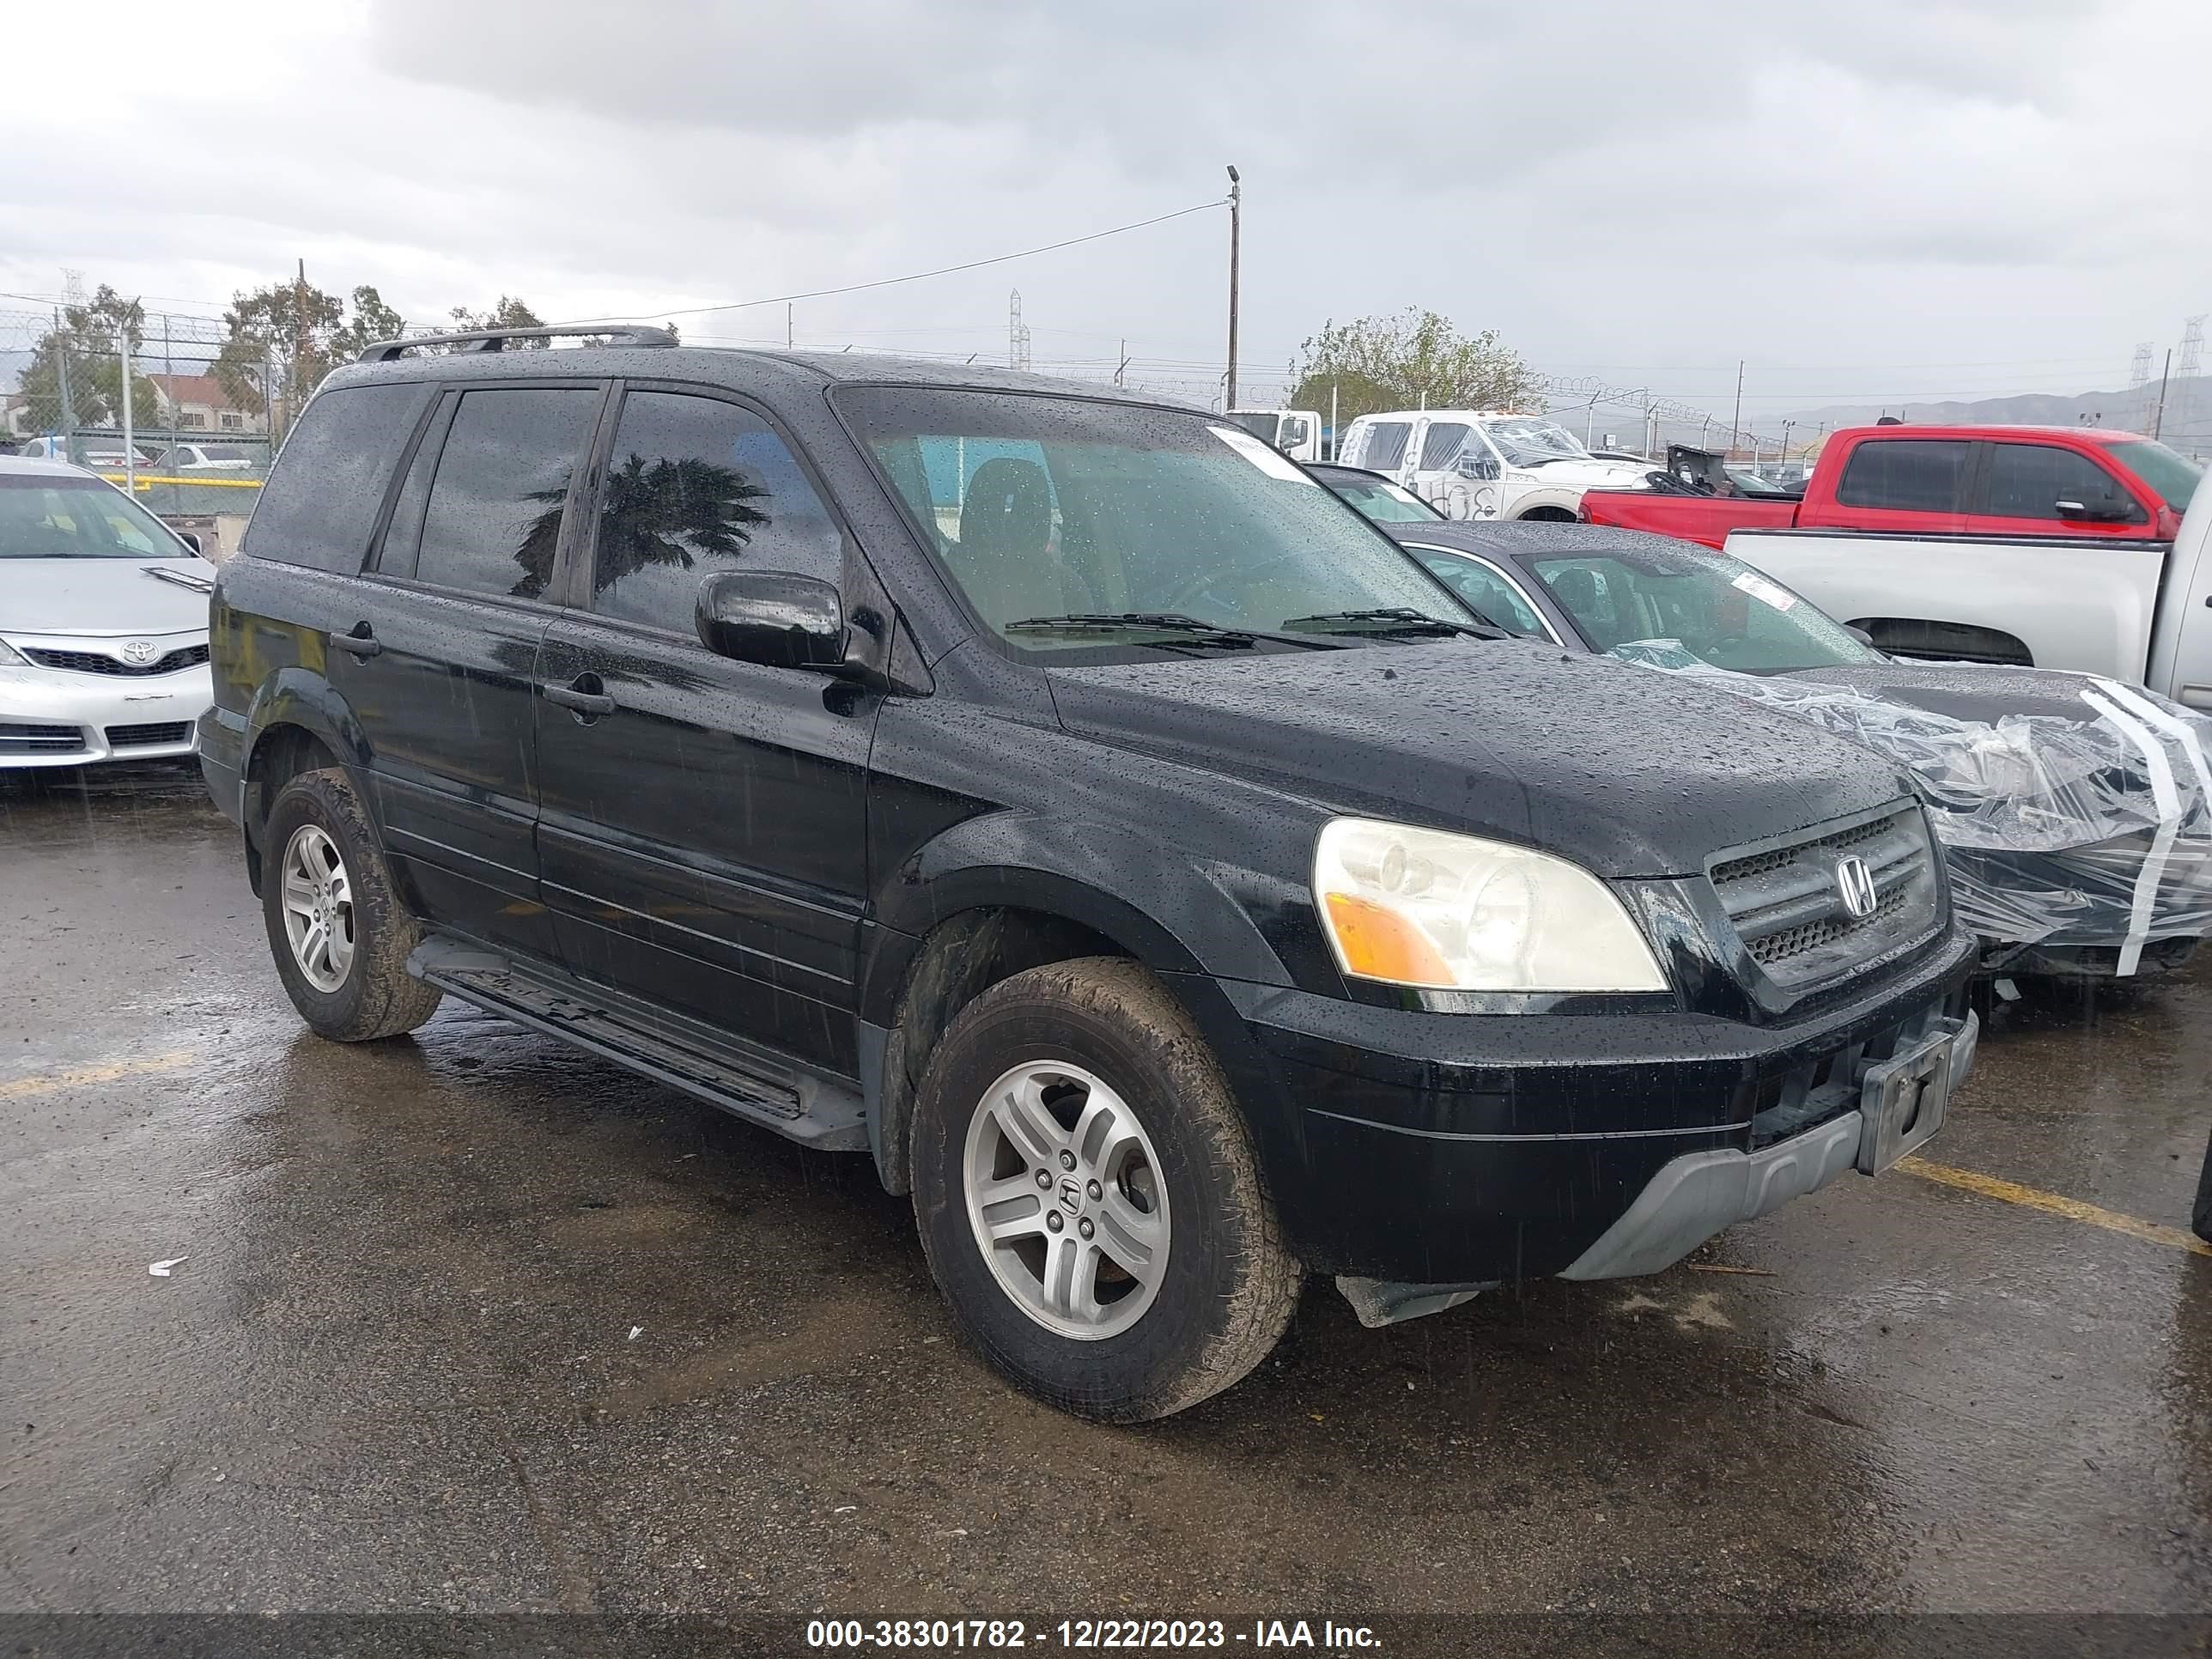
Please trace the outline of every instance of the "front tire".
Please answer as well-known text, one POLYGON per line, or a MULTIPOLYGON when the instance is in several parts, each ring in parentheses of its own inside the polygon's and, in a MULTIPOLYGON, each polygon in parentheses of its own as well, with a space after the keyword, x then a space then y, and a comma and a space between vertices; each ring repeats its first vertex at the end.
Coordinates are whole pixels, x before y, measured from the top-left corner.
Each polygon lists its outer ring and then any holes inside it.
POLYGON ((1248 1135, 1218 1066, 1180 1006, 1137 963, 1095 957, 1036 968, 1002 981, 965 1008, 939 1043, 921 1085, 914 1123, 915 1200, 923 1248, 964 1340, 1024 1391, 1079 1416, 1122 1424, 1169 1416, 1234 1384, 1265 1358, 1289 1325, 1302 1277, 1261 1184, 1248 1135))
POLYGON ((407 974, 405 962, 421 938, 419 927, 400 902, 362 804, 342 770, 324 769, 299 775, 283 786, 271 808, 264 833, 263 909, 270 947, 281 979, 304 1021, 319 1036, 337 1042, 366 1042, 399 1035, 426 1023, 441 1001, 441 992, 407 974))

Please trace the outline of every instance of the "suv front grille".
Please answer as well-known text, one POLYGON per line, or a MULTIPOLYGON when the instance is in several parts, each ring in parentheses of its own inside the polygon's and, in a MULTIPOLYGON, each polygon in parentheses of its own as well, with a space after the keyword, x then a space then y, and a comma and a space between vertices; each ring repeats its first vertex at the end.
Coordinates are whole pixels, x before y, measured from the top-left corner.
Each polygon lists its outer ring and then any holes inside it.
POLYGON ((147 677, 173 672, 210 661, 210 647, 204 644, 173 650, 151 664, 134 665, 100 653, 25 647, 22 653, 36 665, 53 669, 121 677, 147 677))
POLYGON ((0 753, 74 753, 85 747, 82 732, 74 726, 0 722, 0 753))
POLYGON ((189 740, 192 727, 189 722, 165 722, 107 726, 106 734, 109 745, 117 749, 173 744, 189 740))
POLYGON ((1868 961, 1932 934, 1939 918, 1935 860, 1922 814, 1917 805, 1831 830, 1816 829, 1795 841, 1716 859, 1708 874, 1724 911, 1754 963, 1775 984, 1790 991, 1847 976, 1868 961), (1876 900, 1869 914, 1854 917, 1846 908, 1839 867, 1850 858, 1863 861, 1876 900))

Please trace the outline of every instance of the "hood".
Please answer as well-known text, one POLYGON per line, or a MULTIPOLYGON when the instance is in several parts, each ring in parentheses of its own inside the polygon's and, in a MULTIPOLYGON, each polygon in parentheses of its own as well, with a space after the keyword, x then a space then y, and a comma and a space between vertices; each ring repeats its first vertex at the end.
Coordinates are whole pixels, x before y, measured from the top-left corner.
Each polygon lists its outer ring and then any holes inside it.
POLYGON ((2009 716, 2048 716, 2076 720, 2096 719, 2095 711, 2081 701, 2081 691, 2095 687, 2096 677, 2064 671, 1971 664, 1889 662, 1808 670, 1790 678, 1808 682, 1844 686, 1867 695, 1958 720, 1992 723, 2009 716))
POLYGON ((1892 802, 1911 792, 1899 769, 1864 747, 1741 698, 1617 662, 1522 641, 1451 641, 1263 656, 1243 660, 1190 659, 1049 671, 1062 724, 1085 737, 1235 774, 1341 811, 1498 836, 1567 857, 1607 878, 1697 873, 1714 852, 1892 802))
POLYGON ((214 568, 195 556, 184 555, 173 559, 129 558, 0 559, 0 634, 50 634, 103 636, 159 635, 206 629, 209 624, 209 594, 204 588, 190 587, 147 574, 158 568, 191 578, 196 584, 211 582, 214 568))
POLYGON ((1514 471, 1528 472, 1546 485, 1558 485, 1589 489, 1636 489, 1643 487, 1647 477, 1655 469, 1652 465, 1591 459, 1587 461, 1562 459, 1528 467, 1514 467, 1514 471))

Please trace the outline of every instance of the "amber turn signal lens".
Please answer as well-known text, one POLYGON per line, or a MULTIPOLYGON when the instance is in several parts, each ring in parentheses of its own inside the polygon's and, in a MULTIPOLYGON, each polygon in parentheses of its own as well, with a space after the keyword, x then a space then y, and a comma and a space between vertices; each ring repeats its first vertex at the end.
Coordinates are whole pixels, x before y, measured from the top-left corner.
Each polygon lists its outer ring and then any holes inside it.
POLYGON ((1358 896, 1333 891, 1325 896, 1335 937, 1347 970, 1355 975, 1415 986, 1449 987, 1455 982, 1451 969, 1434 946, 1418 928, 1391 909, 1358 896))

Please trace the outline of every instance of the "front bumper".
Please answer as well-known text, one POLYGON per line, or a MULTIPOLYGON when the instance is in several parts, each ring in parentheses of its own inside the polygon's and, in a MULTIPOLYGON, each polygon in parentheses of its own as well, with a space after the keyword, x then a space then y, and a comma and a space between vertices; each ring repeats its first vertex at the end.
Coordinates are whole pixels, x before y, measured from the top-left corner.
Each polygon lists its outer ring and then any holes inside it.
MULTIPOLYGON (((1311 1269, 1402 1286, 1470 1286, 1552 1276, 1575 1267, 1678 1159, 1749 1160, 1858 1113, 1860 1076, 1944 1018, 1963 1021, 1976 942, 1955 927, 1872 988, 1790 1020, 1765 1025, 1687 1012, 1472 1015, 1387 1009, 1280 988, 1223 983, 1235 1024, 1208 1031, 1255 1127, 1264 1170, 1293 1249, 1311 1269)), ((1792 1193, 1779 1174, 1765 1178, 1778 1203, 1792 1193)))
POLYGON ((204 663, 171 673, 139 677, 119 677, 36 667, 0 667, 0 769, 40 767, 75 767, 114 761, 190 756, 195 752, 195 724, 213 702, 211 671, 204 663))

